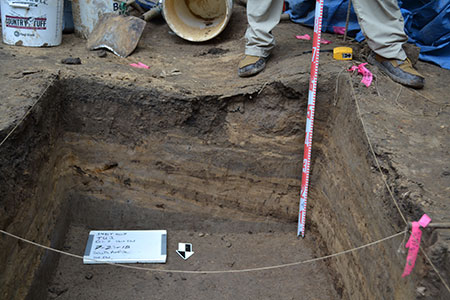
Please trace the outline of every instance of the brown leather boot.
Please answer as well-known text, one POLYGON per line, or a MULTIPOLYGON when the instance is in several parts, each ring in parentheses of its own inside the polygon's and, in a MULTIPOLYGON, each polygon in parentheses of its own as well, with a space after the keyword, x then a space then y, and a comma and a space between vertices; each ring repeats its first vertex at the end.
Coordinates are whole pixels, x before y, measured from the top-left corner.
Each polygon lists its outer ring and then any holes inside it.
POLYGON ((413 68, 411 61, 408 58, 403 61, 395 59, 388 59, 380 56, 372 52, 369 56, 368 60, 370 64, 375 65, 384 73, 390 77, 394 81, 407 86, 418 89, 423 88, 425 80, 423 76, 413 68))
POLYGON ((246 55, 239 63, 238 71, 238 75, 241 77, 247 77, 255 75, 261 72, 265 67, 267 58, 255 56, 246 55))

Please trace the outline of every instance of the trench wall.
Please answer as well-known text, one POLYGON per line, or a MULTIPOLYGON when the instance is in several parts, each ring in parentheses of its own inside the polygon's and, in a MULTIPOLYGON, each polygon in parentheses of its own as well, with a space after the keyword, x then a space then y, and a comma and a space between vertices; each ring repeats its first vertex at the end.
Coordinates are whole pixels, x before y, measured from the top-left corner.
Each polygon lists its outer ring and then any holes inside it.
MULTIPOLYGON (((330 253, 341 251, 369 243, 403 230, 402 222, 389 196, 370 152, 366 137, 351 92, 348 76, 341 76, 339 84, 339 93, 331 105, 331 112, 326 123, 317 128, 327 137, 321 141, 315 142, 313 151, 315 155, 312 178, 309 213, 314 226, 330 253)), ((402 236, 368 248, 332 259, 330 263, 340 276, 342 287, 336 287, 341 290, 343 296, 352 299, 415 299, 414 280, 404 280, 401 276, 405 259, 403 255, 397 252, 402 236)))
MULTIPOLYGON (((55 225, 60 214, 60 198, 64 197, 71 176, 67 176, 60 164, 65 161, 55 150, 62 132, 58 125, 60 116, 59 101, 55 101, 58 85, 48 89, 25 120, 15 131, 0 149, 0 212, 0 228, 38 243, 54 247, 61 247, 61 236, 64 232, 64 226, 62 222, 55 231, 55 225)), ((28 292, 37 270, 43 261, 53 260, 55 256, 38 248, 6 236, 2 234, 0 238, 0 289, 1 299, 24 299, 28 292)), ((43 272, 39 278, 44 279, 51 275, 43 272)), ((1 133, 3 139, 12 127, 1 133)))

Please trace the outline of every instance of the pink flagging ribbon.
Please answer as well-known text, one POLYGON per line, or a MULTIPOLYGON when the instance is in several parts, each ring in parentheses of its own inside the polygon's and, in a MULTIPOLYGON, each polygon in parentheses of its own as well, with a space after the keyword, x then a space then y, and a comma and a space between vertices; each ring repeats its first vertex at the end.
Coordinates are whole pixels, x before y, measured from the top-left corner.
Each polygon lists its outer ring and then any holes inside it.
POLYGON ((333 31, 337 34, 344 35, 345 33, 345 27, 335 26, 333 26, 333 31))
POLYGON ((136 68, 140 68, 149 69, 149 66, 146 65, 141 62, 136 63, 138 64, 133 63, 129 65, 136 68))
MULTIPOLYGON (((305 35, 295 35, 296 39, 303 40, 311 40, 311 37, 307 34, 303 34, 305 35)), ((328 44, 332 43, 331 41, 323 39, 322 41, 321 39, 321 44, 328 44)))
POLYGON ((408 252, 406 263, 402 277, 408 276, 412 271, 414 267, 419 249, 422 233, 420 229, 421 225, 424 229, 431 222, 431 218, 425 214, 424 214, 418 222, 412 222, 412 233, 408 241, 405 246, 405 247, 409 249, 408 252))
POLYGON ((347 70, 352 72, 358 69, 358 73, 362 74, 363 76, 362 80, 360 81, 368 87, 371 85, 373 78, 373 77, 372 73, 364 66, 368 64, 367 63, 363 63, 357 66, 353 66, 349 69, 347 70))
POLYGON ((307 34, 303 35, 296 35, 296 39, 305 40, 311 40, 311 37, 307 34))

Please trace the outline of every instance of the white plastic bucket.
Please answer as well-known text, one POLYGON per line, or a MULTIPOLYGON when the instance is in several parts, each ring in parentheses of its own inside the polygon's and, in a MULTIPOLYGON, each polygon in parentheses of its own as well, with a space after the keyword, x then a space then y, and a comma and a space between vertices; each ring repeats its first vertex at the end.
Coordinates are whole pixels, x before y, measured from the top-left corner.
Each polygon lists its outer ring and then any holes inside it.
POLYGON ((35 47, 56 46, 60 45, 62 40, 62 28, 63 6, 63 0, 0 0, 1 8, 1 15, 3 42, 10 45, 27 46, 35 47))
POLYGON ((171 30, 184 39, 195 42, 200 42, 212 39, 222 32, 228 23, 232 13, 233 0, 165 0, 163 3, 163 11, 164 17, 171 30))
POLYGON ((72 9, 74 26, 75 32, 82 37, 87 39, 94 28, 97 22, 102 15, 106 13, 120 13, 120 5, 122 1, 118 0, 72 0, 72 9))

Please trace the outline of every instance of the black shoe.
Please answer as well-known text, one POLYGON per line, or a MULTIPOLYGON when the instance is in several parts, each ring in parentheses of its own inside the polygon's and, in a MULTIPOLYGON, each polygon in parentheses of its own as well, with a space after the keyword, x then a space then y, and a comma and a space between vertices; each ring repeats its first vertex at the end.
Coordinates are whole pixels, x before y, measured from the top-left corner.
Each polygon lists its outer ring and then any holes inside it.
POLYGON ((418 89, 423 88, 425 80, 423 76, 414 69, 411 62, 408 58, 403 61, 395 59, 387 59, 380 56, 372 52, 368 58, 368 62, 373 65, 377 66, 381 71, 390 77, 394 81, 407 86, 418 89))
POLYGON ((246 55, 239 63, 238 74, 241 77, 247 77, 255 75, 259 73, 263 70, 264 70, 266 63, 266 58, 263 57, 253 56, 246 55))

